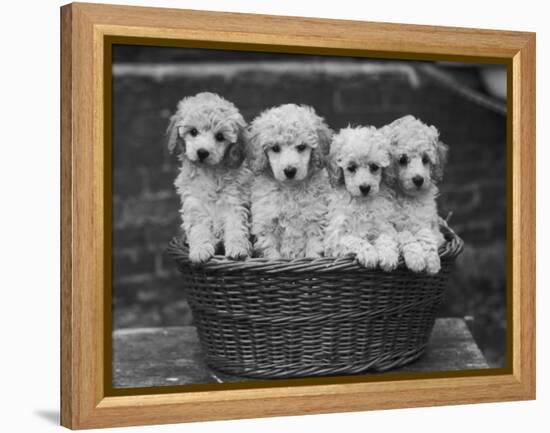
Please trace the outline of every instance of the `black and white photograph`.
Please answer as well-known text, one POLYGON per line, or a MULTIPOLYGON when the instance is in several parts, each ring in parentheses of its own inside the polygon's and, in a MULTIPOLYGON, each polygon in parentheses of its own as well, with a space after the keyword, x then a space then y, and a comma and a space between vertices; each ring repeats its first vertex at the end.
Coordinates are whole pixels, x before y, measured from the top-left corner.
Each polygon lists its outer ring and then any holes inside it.
POLYGON ((244 51, 114 44, 112 48, 112 306, 112 388, 122 389, 232 383, 315 377, 367 376, 385 373, 438 373, 507 368, 509 364, 508 328, 507 173, 507 65, 244 51))

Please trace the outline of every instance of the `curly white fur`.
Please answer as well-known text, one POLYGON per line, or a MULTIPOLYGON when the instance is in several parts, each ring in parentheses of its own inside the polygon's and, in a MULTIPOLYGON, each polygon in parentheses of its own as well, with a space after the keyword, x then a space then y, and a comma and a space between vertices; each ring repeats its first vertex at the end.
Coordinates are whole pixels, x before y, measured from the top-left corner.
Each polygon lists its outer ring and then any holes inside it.
POLYGON ((391 153, 392 163, 387 172, 396 195, 397 205, 397 212, 393 221, 398 233, 400 251, 408 268, 416 272, 425 271, 430 274, 438 273, 441 267, 438 249, 444 240, 439 228, 437 205, 438 190, 436 183, 441 180, 448 147, 439 141, 439 133, 434 126, 429 126, 408 114, 385 127, 392 137, 391 153))
POLYGON ((347 127, 334 136, 331 146, 328 168, 334 190, 330 195, 329 206, 328 224, 325 234, 325 256, 354 256, 360 264, 370 269, 379 266, 386 271, 394 270, 398 263, 399 254, 396 231, 391 222, 395 209, 395 201, 393 192, 384 182, 384 172, 390 163, 389 147, 390 143, 389 136, 373 127, 347 127))
POLYGON ((214 255, 218 246, 224 245, 225 255, 231 258, 245 258, 250 252, 249 234, 248 187, 251 173, 244 163, 244 134, 245 122, 238 110, 232 103, 213 93, 200 93, 194 96, 185 98, 179 102, 176 113, 172 117, 167 131, 169 149, 181 148, 179 158, 181 162, 180 172, 174 183, 181 200, 182 227, 185 232, 190 250, 189 257, 192 262, 198 263, 207 261, 214 255))
POLYGON ((262 256, 273 259, 282 258, 318 257, 322 255, 324 228, 327 210, 327 198, 330 187, 324 165, 324 156, 328 151, 332 131, 311 107, 288 104, 266 110, 251 122, 247 144, 247 157, 251 168, 255 174, 251 187, 251 211, 252 221, 251 232, 256 237, 255 248, 262 256))

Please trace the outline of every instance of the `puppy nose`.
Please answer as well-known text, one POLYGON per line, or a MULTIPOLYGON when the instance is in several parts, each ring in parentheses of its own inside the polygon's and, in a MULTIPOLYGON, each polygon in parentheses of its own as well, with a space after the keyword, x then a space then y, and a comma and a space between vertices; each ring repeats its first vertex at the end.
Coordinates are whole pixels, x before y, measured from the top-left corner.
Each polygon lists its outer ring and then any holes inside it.
POLYGON ((286 177, 290 179, 294 178, 295 174, 296 174, 297 170, 295 167, 288 167, 284 169, 284 173, 286 176, 286 177))
POLYGON ((366 196, 370 191, 371 188, 370 185, 360 185, 359 188, 362 194, 366 196))
POLYGON ((197 151, 197 155, 200 160, 201 161, 202 161, 208 157, 210 153, 206 150, 204 149, 200 149, 197 151))
POLYGON ((418 175, 419 176, 414 176, 412 180, 413 180, 413 182, 417 187, 421 187, 423 185, 424 179, 423 177, 418 175))

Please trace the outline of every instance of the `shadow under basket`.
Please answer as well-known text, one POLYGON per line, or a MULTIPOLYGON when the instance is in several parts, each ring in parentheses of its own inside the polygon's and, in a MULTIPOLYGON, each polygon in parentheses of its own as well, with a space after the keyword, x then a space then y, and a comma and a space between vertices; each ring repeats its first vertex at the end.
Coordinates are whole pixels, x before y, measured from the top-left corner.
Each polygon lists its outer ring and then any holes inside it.
POLYGON ((410 363, 422 355, 430 336, 451 268, 463 247, 463 241, 443 222, 441 228, 447 240, 439 250, 442 268, 437 275, 417 274, 407 270, 401 261, 396 271, 367 270, 349 258, 332 258, 281 260, 254 258, 238 261, 216 256, 203 265, 192 265, 188 259, 188 247, 183 239, 174 237, 167 251, 176 261, 183 276, 182 280, 195 320, 206 360, 210 367, 234 375, 261 378, 280 378, 363 373, 370 371, 385 371, 410 363))

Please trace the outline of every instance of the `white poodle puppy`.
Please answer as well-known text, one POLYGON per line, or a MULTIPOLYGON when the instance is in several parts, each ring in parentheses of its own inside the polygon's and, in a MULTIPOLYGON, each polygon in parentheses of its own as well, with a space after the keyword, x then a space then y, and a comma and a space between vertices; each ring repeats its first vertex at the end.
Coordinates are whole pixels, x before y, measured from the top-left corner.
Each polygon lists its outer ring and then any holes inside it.
POLYGON ((392 138, 391 152, 393 165, 387 171, 395 192, 398 211, 394 220, 398 235, 401 253, 408 268, 416 272, 425 271, 430 274, 438 273, 441 267, 438 250, 444 239, 439 227, 437 205, 438 189, 436 185, 442 178, 444 165, 446 161, 448 148, 439 139, 439 131, 433 126, 429 126, 412 116, 407 114, 386 127, 390 131, 392 138))
POLYGON ((266 110, 250 123, 247 145, 247 158, 251 169, 256 176, 252 179, 251 194, 251 213, 252 221, 251 232, 255 238, 255 249, 263 256, 271 259, 308 257, 313 258, 321 256, 323 251, 323 235, 327 209, 327 198, 330 187, 327 174, 324 168, 324 158, 328 152, 331 136, 330 129, 311 107, 292 104, 286 104, 266 110))
POLYGON ((332 142, 327 166, 334 189, 329 200, 329 209, 328 224, 325 234, 325 256, 354 256, 360 264, 370 269, 380 266, 385 272, 397 268, 399 256, 396 230, 390 221, 395 210, 395 202, 393 191, 385 184, 385 170, 391 164, 389 151, 390 139, 389 135, 373 127, 349 127, 339 131, 334 137, 332 142))
POLYGON ((177 111, 171 118, 167 132, 168 136, 168 146, 171 151, 179 147, 181 165, 180 172, 174 183, 181 200, 182 227, 186 235, 190 250, 189 257, 192 262, 199 263, 209 260, 215 253, 218 247, 223 246, 227 257, 234 258, 247 257, 250 249, 248 216, 248 182, 251 174, 244 164, 244 137, 245 121, 235 105, 215 94, 204 92, 181 100, 178 104, 177 111))

